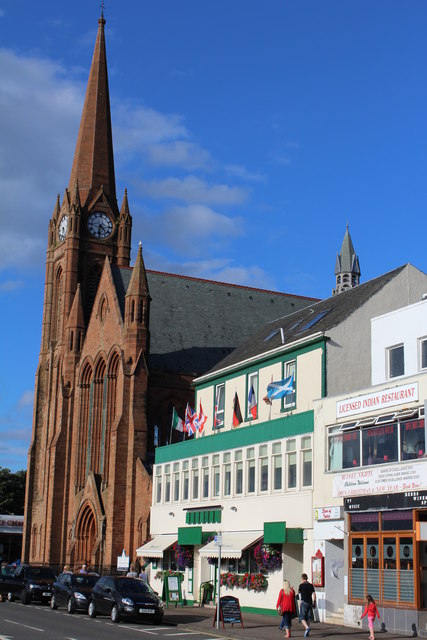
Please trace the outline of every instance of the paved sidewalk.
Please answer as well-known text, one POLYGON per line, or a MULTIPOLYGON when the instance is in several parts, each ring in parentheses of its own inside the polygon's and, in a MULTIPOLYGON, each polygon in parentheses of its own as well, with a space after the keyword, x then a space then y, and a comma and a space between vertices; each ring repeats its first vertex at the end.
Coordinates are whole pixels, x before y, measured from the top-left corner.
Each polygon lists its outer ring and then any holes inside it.
MULTIPOLYGON (((280 616, 274 616, 242 612, 244 628, 239 625, 225 624, 225 628, 213 626, 215 609, 205 607, 170 607, 165 609, 164 623, 179 626, 182 630, 194 631, 205 634, 207 638, 221 637, 229 639, 260 640, 285 640, 285 632, 279 630, 280 616)), ((368 640, 369 632, 367 628, 359 629, 323 623, 313 623, 311 627, 310 638, 325 638, 351 640, 368 640)), ((414 636, 413 633, 408 631, 407 635, 400 635, 392 633, 377 631, 375 640, 395 640, 414 636)), ((304 630, 301 623, 296 619, 292 626, 292 638, 303 638, 304 630)))

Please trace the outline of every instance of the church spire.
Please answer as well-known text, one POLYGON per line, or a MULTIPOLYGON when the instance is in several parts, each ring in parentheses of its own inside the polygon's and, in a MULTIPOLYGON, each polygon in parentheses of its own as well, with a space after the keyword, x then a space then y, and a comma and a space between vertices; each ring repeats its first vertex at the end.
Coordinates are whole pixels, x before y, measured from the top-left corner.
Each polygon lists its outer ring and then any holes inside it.
POLYGON ((98 21, 98 30, 89 77, 69 184, 69 191, 73 190, 78 178, 81 201, 83 206, 102 188, 110 202, 110 206, 116 207, 116 195, 113 150, 106 52, 104 30, 105 20, 102 13, 98 21))
POLYGON ((352 240, 350 235, 348 221, 347 223, 346 230, 342 244, 341 251, 337 254, 335 267, 336 287, 333 291, 333 295, 338 294, 359 284, 361 272, 360 271, 359 259, 355 252, 352 240))

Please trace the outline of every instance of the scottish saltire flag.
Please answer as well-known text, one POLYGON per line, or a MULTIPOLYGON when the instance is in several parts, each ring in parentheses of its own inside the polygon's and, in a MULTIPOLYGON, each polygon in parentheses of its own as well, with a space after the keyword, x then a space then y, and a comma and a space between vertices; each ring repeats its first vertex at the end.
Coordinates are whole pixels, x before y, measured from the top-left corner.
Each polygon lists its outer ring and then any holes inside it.
POLYGON ((252 416, 252 418, 256 419, 257 417, 257 402, 254 390, 253 385, 251 385, 248 398, 249 411, 252 416))
POLYGON ((201 403, 200 401, 199 406, 199 413, 198 417, 199 427, 199 433, 202 433, 204 426, 207 420, 207 417, 204 415, 201 403))
POLYGON ((198 418, 195 412, 187 402, 185 414, 185 430, 188 435, 193 435, 199 428, 199 423, 198 418))
POLYGON ((283 380, 275 382, 270 383, 267 388, 267 396, 268 400, 279 399, 294 392, 293 386, 294 376, 292 375, 287 378, 283 380))

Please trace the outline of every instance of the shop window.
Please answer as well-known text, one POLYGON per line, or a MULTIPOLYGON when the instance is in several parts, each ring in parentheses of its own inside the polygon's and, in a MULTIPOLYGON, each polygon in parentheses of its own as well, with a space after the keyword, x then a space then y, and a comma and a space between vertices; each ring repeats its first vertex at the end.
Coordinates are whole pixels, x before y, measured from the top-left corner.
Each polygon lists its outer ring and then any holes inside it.
POLYGON ((202 474, 201 478, 202 488, 202 499, 207 499, 209 496, 209 458, 206 456, 202 458, 202 474))
POLYGON ((161 503, 162 495, 162 478, 161 476, 157 476, 156 479, 156 502, 157 504, 161 503))
POLYGON ((381 464, 398 461, 398 446, 397 431, 398 427, 397 423, 393 423, 364 429, 362 431, 362 439, 363 465, 381 464))
POLYGON ((219 455, 214 455, 212 463, 213 464, 212 473, 212 493, 213 497, 218 497, 220 494, 220 472, 219 459, 219 455))
POLYGON ((343 468, 352 468, 360 466, 360 430, 352 430, 354 431, 344 432, 342 441, 343 447, 343 468))
POLYGON ((234 465, 235 477, 235 490, 234 488, 235 495, 241 495, 243 492, 243 469, 242 454, 242 450, 236 451, 234 457, 235 461, 234 465))
POLYGON ((199 460, 195 459, 192 462, 192 499, 194 500, 198 500, 199 498, 199 476, 198 461, 199 460))
POLYGON ((223 467, 223 472, 224 476, 223 480, 224 492, 223 490, 224 496, 230 496, 231 494, 231 465, 230 463, 226 463, 223 467))
POLYGON ((404 375, 404 345, 398 345, 387 350, 388 356, 388 377, 392 378, 404 375))
POLYGON ((259 492, 267 492, 269 487, 269 467, 268 450, 267 445, 261 445, 259 448, 259 492))
POLYGON ((256 488, 255 483, 256 474, 255 459, 255 451, 254 447, 248 448, 246 453, 247 461, 246 466, 247 464, 247 493, 251 494, 255 493, 256 488))
POLYGON ((170 469, 170 465, 165 465, 165 474, 164 478, 165 482, 164 481, 165 487, 165 494, 164 501, 166 502, 170 502, 171 500, 171 484, 170 469))
POLYGON ((180 479, 179 472, 175 472, 173 476, 174 489, 173 490, 173 500, 178 503, 180 496, 180 479))
POLYGON ((306 436, 301 439, 301 445, 302 453, 301 451, 302 463, 302 486, 307 487, 312 485, 312 455, 311 440, 311 436, 306 436))
POLYGON ((425 370, 423 369, 427 369, 427 340, 426 338, 419 341, 420 349, 420 369, 425 370))
POLYGON ((328 469, 332 471, 335 470, 341 470, 343 467, 343 433, 339 431, 339 427, 334 427, 329 430, 328 437, 328 469))
POLYGON ((401 456, 402 460, 414 459, 423 457, 425 452, 425 434, 424 419, 420 419, 418 420, 413 420, 401 423, 400 428, 401 456))
POLYGON ((283 470, 282 465, 281 442, 272 444, 272 454, 273 452, 272 461, 272 473, 273 491, 278 491, 282 489, 282 482, 283 470))
POLYGON ((350 602, 360 603, 364 601, 366 593, 370 593, 379 604, 385 604, 391 606, 402 605, 414 607, 415 601, 413 552, 414 547, 412 511, 390 511, 381 513, 369 513, 351 514, 350 519, 351 530, 349 538, 349 549, 351 556, 349 564, 350 570, 350 602))
POLYGON ((228 571, 234 573, 242 574, 247 573, 260 573, 259 568, 255 561, 254 554, 254 546, 245 549, 239 559, 228 559, 228 571))
POLYGON ((293 382, 292 386, 293 392, 283 397, 283 407, 286 409, 290 408, 295 407, 296 403, 296 362, 294 359, 293 361, 285 362, 283 366, 283 371, 284 379, 288 378, 293 375, 293 382))
POLYGON ((182 492, 183 492, 182 496, 182 500, 184 501, 188 501, 189 499, 189 470, 184 470, 182 476, 182 492))
POLYGON ((287 488, 292 489, 296 488, 297 480, 297 464, 296 443, 297 442, 293 439, 286 441, 286 460, 287 488))
POLYGON ((214 425, 214 429, 221 429, 224 425, 224 417, 225 395, 225 384, 223 383, 215 386, 215 402, 214 425))

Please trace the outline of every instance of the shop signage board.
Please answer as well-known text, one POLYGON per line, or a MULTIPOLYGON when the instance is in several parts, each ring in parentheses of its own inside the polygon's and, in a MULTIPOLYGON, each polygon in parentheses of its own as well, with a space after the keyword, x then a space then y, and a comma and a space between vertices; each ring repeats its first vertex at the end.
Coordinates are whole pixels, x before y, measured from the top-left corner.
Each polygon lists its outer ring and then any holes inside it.
POLYGON ((127 571, 129 568, 129 563, 130 559, 128 555, 127 557, 124 548, 121 556, 117 556, 117 570, 120 571, 127 571))
POLYGON ((338 506, 328 507, 316 508, 314 512, 314 518, 316 521, 339 520, 342 518, 342 507, 338 506))
POLYGON ((404 509, 423 508, 427 507, 427 490, 420 491, 410 491, 401 493, 353 497, 344 499, 344 511, 349 512, 370 511, 404 509))
POLYGON ((24 516, 8 515, 0 515, 0 533, 11 533, 22 534, 23 532, 24 516))
POLYGON ((337 419, 344 419, 348 417, 374 411, 383 411, 392 407, 412 402, 418 401, 418 382, 413 383, 380 390, 375 392, 341 400, 336 403, 336 415, 337 419))
MULTIPOLYGON (((228 623, 232 625, 232 626, 236 623, 240 623, 242 628, 244 628, 241 611, 239 599, 235 597, 231 596, 224 596, 219 598, 219 614, 223 629, 224 627, 224 623, 228 623)), ((217 611, 215 612, 213 627, 217 621, 217 611)))
POLYGON ((409 491, 417 491, 421 490, 426 486, 427 470, 427 460, 421 460, 414 463, 401 463, 397 466, 377 466, 370 468, 368 467, 358 470, 335 474, 333 480, 333 497, 343 497, 380 494, 409 491))
POLYGON ((183 607, 183 602, 181 584, 182 581, 180 575, 170 576, 165 576, 165 597, 167 607, 170 603, 174 603, 176 607, 179 603, 183 607))

